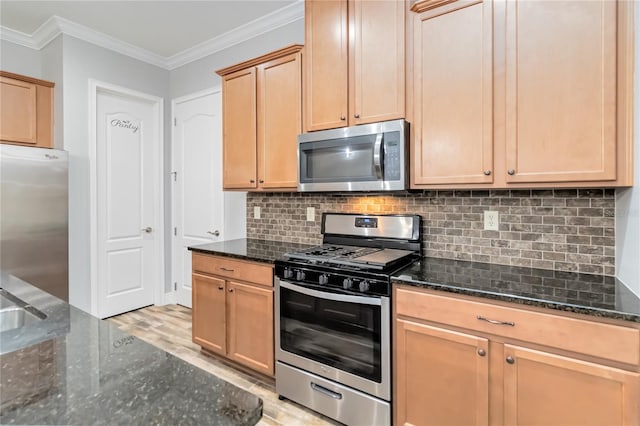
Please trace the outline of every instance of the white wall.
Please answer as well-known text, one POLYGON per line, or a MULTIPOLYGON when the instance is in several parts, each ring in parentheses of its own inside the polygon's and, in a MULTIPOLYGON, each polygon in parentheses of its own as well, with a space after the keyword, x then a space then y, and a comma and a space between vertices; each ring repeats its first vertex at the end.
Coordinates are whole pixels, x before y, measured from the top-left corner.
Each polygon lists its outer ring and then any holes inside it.
MULTIPOLYGON (((70 184, 69 217, 69 249, 70 269, 69 284, 70 304, 89 312, 91 308, 90 266, 89 165, 89 132, 88 128, 89 92, 89 78, 165 98, 165 135, 170 134, 169 118, 169 71, 134 59, 63 34, 64 101, 63 109, 64 119, 64 149, 69 151, 69 180, 70 184)), ((168 138, 165 138, 165 163, 163 172, 167 172, 170 155, 168 138)), ((169 200, 165 197, 167 204, 165 211, 165 221, 170 219, 169 200)), ((165 193, 169 194, 169 175, 165 173, 165 193)), ((165 241, 170 241, 168 227, 165 236, 165 241)), ((169 280, 170 274, 164 277, 169 280)))
POLYGON ((63 102, 63 36, 58 36, 40 51, 42 78, 55 83, 54 92, 54 147, 60 149, 64 149, 63 128, 64 130, 63 113, 64 109, 63 102))
POLYGON ((42 75, 40 53, 36 50, 12 43, 5 40, 0 40, 0 69, 4 71, 20 74, 36 78, 45 79, 42 75))
POLYGON ((170 89, 171 97, 175 98, 220 85, 220 78, 214 71, 247 60, 292 44, 304 44, 304 20, 301 19, 241 43, 170 71, 170 89))
POLYGON ((634 111, 635 120, 634 127, 634 187, 616 191, 616 277, 640 297, 640 27, 640 3, 635 4, 635 21, 636 27, 635 42, 634 111))
MULTIPOLYGON (((270 52, 292 44, 304 44, 304 21, 301 19, 294 22, 201 59, 170 71, 170 91, 172 99, 220 85, 222 80, 214 71, 270 52)), ((226 239, 246 238, 246 193, 224 191, 225 216, 224 233, 226 239)))

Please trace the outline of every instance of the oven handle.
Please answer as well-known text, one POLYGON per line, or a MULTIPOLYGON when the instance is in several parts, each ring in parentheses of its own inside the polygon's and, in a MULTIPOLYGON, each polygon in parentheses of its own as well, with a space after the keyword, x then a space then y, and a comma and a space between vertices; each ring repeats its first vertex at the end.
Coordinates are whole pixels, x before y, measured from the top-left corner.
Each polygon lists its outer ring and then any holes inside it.
POLYGON ((310 296, 333 301, 364 304, 369 305, 381 306, 382 302, 380 298, 374 297, 355 296, 329 293, 303 287, 284 281, 280 281, 280 286, 296 292, 310 296))

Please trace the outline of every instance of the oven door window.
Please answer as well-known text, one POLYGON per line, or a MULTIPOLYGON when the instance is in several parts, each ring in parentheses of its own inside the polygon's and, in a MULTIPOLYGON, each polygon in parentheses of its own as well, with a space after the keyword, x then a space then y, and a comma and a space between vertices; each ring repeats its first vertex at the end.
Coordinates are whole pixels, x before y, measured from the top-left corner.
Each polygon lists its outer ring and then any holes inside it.
POLYGON ((381 384, 381 307, 379 306, 331 300, 302 294, 286 288, 280 288, 280 321, 281 349, 376 382, 381 384))

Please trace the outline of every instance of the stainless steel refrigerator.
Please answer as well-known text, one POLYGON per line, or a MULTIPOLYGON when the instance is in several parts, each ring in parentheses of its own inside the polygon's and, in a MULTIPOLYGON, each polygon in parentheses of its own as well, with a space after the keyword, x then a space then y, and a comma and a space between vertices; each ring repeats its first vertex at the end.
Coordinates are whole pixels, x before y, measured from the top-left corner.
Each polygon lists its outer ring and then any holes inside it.
POLYGON ((68 302, 68 155, 66 151, 0 144, 0 269, 48 292, 68 302))

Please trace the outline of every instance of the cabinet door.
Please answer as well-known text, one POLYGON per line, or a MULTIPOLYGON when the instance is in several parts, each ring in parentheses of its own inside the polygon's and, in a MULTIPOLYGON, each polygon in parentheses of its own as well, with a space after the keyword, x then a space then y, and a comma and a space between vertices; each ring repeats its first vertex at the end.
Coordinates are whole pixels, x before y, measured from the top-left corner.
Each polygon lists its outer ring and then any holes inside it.
POLYGON ((37 85, 32 83, 18 80, 11 78, 0 76, 0 140, 14 142, 33 144, 37 144, 37 111, 36 107, 37 91, 37 85))
POLYGON ((480 1, 458 1, 434 8, 432 1, 418 2, 411 9, 418 14, 414 15, 414 119, 412 131, 414 137, 412 179, 413 186, 435 184, 491 183, 493 179, 493 50, 493 12, 492 0, 480 1))
POLYGON ((396 377, 396 425, 486 425, 488 421, 489 366, 488 357, 488 340, 483 338, 403 320, 396 320, 396 343, 395 347, 396 377))
POLYGON ((224 76, 223 82, 223 188, 228 189, 249 189, 256 188, 256 168, 257 164, 256 131, 256 71, 253 67, 224 76))
POLYGON ((349 124, 354 125, 401 118, 405 117, 405 30, 406 2, 398 0, 386 1, 349 0, 349 24, 350 28, 349 59, 349 124))
POLYGON ((226 321, 225 290, 225 281, 221 279, 193 273, 192 276, 192 324, 193 342, 211 351, 222 355, 226 355, 226 321))
POLYGON ((274 376, 273 297, 273 289, 235 282, 228 281, 228 295, 227 300, 229 312, 229 325, 227 330, 229 338, 229 344, 228 357, 257 371, 270 376, 274 376))
POLYGON ((347 0, 305 0, 305 27, 304 82, 305 100, 304 109, 305 131, 321 130, 346 126, 348 110, 348 37, 347 0))
POLYGON ((616 1, 506 1, 506 158, 506 182, 555 182, 615 180, 616 174, 616 1))
POLYGON ((640 374, 631 372, 511 345, 505 345, 504 354, 506 358, 504 368, 504 424, 539 425, 637 425, 640 420, 640 412, 638 407, 640 374))
POLYGON ((301 124, 302 105, 301 92, 301 56, 299 52, 258 66, 257 72, 258 92, 258 158, 259 164, 258 173, 259 185, 264 188, 297 188, 297 135, 302 133, 301 124))

